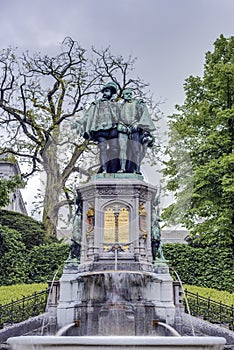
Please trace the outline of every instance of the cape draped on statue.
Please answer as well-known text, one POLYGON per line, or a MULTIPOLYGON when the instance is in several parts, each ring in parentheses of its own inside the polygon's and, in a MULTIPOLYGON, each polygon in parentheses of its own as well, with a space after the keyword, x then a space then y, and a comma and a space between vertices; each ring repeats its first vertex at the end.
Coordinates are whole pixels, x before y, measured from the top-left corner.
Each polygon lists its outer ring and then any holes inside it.
POLYGON ((83 120, 84 124, 84 133, 89 134, 87 135, 92 135, 92 132, 102 130, 106 130, 110 129, 114 127, 118 121, 119 114, 119 110, 117 106, 116 102, 103 99, 101 99, 94 102, 93 102, 85 114, 83 120))

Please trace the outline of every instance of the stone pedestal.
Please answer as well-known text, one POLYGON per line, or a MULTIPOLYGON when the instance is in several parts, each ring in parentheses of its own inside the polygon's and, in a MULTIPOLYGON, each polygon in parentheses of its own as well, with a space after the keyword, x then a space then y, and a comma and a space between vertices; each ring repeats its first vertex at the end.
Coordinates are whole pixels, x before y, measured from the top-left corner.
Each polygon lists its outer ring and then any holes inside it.
POLYGON ((99 174, 91 182, 78 188, 79 194, 82 201, 82 240, 80 261, 68 260, 66 264, 60 282, 60 298, 57 310, 57 323, 58 329, 75 321, 77 327, 71 327, 68 332, 69 335, 149 335, 164 335, 166 331, 163 327, 157 327, 158 321, 173 325, 174 323, 175 309, 173 291, 173 282, 166 262, 160 260, 153 264, 151 249, 151 204, 156 192, 156 188, 144 182, 142 176, 131 174, 99 174))
POLYGON ((112 174, 100 175, 87 184, 79 187, 78 190, 81 196, 83 204, 83 210, 82 215, 83 219, 82 234, 82 250, 80 264, 87 264, 98 261, 113 261, 115 250, 114 244, 119 243, 118 258, 127 261, 140 261, 145 263, 152 262, 150 233, 151 229, 150 215, 151 209, 151 201, 156 192, 156 188, 146 183, 142 180, 142 176, 131 174, 112 174))

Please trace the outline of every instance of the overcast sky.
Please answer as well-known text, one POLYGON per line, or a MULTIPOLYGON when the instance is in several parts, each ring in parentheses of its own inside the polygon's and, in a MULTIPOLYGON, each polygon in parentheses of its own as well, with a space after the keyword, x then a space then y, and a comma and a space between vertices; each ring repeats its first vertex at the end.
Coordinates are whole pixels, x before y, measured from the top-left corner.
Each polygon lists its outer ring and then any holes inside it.
POLYGON ((85 48, 90 49, 93 44, 98 49, 110 46, 113 53, 125 56, 132 55, 137 57, 136 74, 148 82, 156 100, 166 100, 161 106, 162 112, 166 115, 173 113, 175 104, 182 104, 184 99, 183 86, 184 80, 190 75, 202 75, 205 53, 213 48, 214 41, 222 34, 227 37, 234 35, 234 0, 94 0, 0 0, 0 48, 5 48, 9 46, 16 46, 24 50, 50 52, 56 49, 66 36, 70 36, 85 48))
POLYGON ((191 75, 202 75, 205 52, 213 49, 213 43, 222 33, 227 37, 234 34, 234 0, 95 0, 0 0, 1 7, 0 16, 0 47, 16 46, 23 49, 50 51, 60 44, 66 36, 70 36, 88 50, 93 44, 97 49, 105 48, 110 45, 112 52, 127 56, 131 54, 137 57, 136 73, 149 83, 156 100, 162 99, 167 101, 160 107, 165 114, 173 113, 175 103, 181 104, 184 98, 183 85, 185 78, 191 75))

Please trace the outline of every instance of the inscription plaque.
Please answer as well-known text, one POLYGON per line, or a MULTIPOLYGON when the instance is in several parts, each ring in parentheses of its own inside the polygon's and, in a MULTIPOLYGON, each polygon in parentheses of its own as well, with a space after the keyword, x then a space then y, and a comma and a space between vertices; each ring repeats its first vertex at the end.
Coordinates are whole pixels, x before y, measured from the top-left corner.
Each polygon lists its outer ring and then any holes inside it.
POLYGON ((115 243, 113 242, 128 243, 129 241, 129 213, 128 208, 124 207, 117 206, 113 207, 107 207, 104 213, 104 242, 107 243, 115 243))

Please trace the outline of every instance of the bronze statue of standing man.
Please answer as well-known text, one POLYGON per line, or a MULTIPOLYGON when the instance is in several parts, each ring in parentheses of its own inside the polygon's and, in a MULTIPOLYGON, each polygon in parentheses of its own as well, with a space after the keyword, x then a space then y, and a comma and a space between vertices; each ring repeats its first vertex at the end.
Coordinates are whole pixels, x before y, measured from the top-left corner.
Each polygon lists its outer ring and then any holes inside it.
POLYGON ((152 146, 154 138, 151 134, 155 129, 155 127, 149 114, 147 107, 143 101, 139 99, 133 99, 132 90, 133 89, 127 88, 122 93, 123 100, 120 104, 120 116, 118 124, 118 130, 120 151, 119 155, 120 163, 120 168, 119 172, 135 173, 140 174, 140 165, 145 153, 145 145, 152 146))
POLYGON ((101 91, 103 94, 102 98, 92 103, 80 122, 77 122, 83 130, 83 134, 86 139, 90 139, 94 141, 97 141, 100 153, 100 166, 99 173, 116 173, 118 169, 119 165, 118 155, 119 151, 117 125, 119 117, 119 109, 117 103, 112 97, 117 93, 118 87, 115 82, 111 82, 106 84, 101 91))

